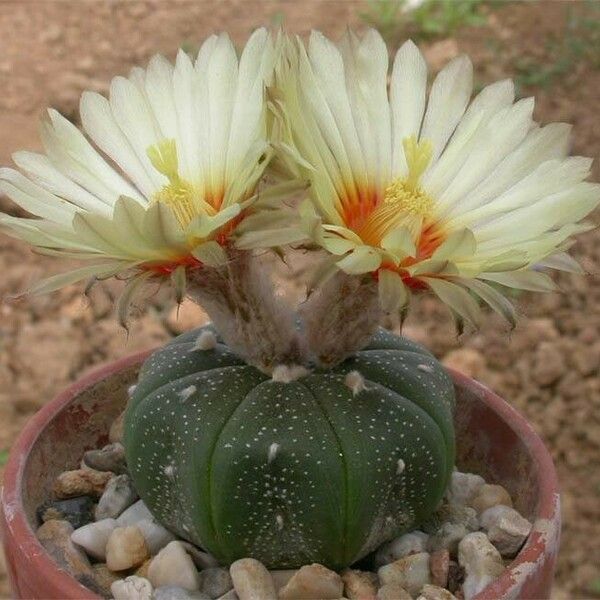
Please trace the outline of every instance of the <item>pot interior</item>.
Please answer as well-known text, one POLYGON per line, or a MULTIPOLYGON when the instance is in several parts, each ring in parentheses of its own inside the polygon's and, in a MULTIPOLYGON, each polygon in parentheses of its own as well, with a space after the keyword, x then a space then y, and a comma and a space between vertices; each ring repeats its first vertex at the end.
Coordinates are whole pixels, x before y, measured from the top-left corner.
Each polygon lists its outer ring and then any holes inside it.
MULTIPOLYGON (((36 508, 51 495, 53 481, 62 471, 78 468, 83 454, 86 450, 98 448, 108 443, 108 432, 111 424, 126 406, 128 387, 136 382, 139 364, 124 369, 81 389, 67 406, 60 411, 40 433, 24 466, 23 487, 24 508, 33 531, 37 528, 36 508)), ((457 443, 457 465, 460 470, 481 474, 488 482, 499 483, 509 491, 517 509, 530 520, 534 520, 537 511, 538 487, 538 476, 532 455, 524 440, 520 438, 513 426, 489 406, 484 387, 455 384, 457 399, 455 419, 457 443)))

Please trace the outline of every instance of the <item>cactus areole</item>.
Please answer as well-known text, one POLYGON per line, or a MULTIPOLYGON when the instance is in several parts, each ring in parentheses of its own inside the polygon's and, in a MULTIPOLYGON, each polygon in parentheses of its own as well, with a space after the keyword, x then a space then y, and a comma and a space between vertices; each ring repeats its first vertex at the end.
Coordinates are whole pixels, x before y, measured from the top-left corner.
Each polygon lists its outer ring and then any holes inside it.
POLYGON ((294 568, 314 561, 335 568, 347 567, 387 540, 425 520, 439 504, 454 464, 453 387, 448 374, 428 351, 411 341, 379 330, 369 345, 329 371, 316 370, 288 383, 278 382, 244 362, 219 341, 211 349, 196 343, 202 328, 180 336, 151 356, 144 364, 125 417, 125 443, 129 467, 139 493, 158 520, 180 536, 208 550, 224 564, 250 555, 272 568, 294 568))

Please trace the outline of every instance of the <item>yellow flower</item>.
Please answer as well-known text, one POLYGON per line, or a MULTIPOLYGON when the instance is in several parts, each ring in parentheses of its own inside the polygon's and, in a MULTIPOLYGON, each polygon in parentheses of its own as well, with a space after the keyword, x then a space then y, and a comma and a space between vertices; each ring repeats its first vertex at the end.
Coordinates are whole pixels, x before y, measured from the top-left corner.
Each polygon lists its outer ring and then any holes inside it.
POLYGON ((291 240, 298 241, 298 229, 332 255, 332 273, 337 267, 350 274, 372 273, 378 280, 382 305, 387 311, 400 310, 409 301, 409 289, 431 289, 463 319, 478 321, 479 309, 474 294, 512 321, 515 316, 511 305, 489 282, 522 289, 552 289, 552 280, 537 266, 577 271, 579 267, 565 252, 573 235, 589 227, 579 223, 600 201, 600 186, 584 181, 590 172, 591 159, 567 156, 570 126, 558 122, 541 127, 531 119, 535 102, 530 97, 515 102, 513 82, 506 80, 485 87, 472 101, 472 64, 465 55, 454 59, 437 75, 427 93, 427 66, 417 47, 409 40, 397 51, 388 87, 388 51, 380 35, 371 29, 361 38, 349 31, 337 46, 318 32, 312 32, 307 49, 299 39, 288 39, 275 69, 275 88, 271 103, 276 119, 274 143, 290 171, 310 182, 309 201, 301 207, 303 226, 290 232, 291 240))
POLYGON ((36 218, 17 218, 0 213, 0 228, 53 255, 65 255, 91 261, 92 265, 50 278, 32 288, 35 293, 50 291, 86 277, 104 277, 125 271, 132 272, 131 290, 150 277, 171 274, 180 289, 185 283, 185 268, 221 264, 225 259, 224 247, 250 205, 257 199, 257 187, 273 153, 267 135, 266 87, 271 82, 275 52, 270 34, 263 28, 253 33, 239 58, 228 35, 210 36, 203 44, 195 61, 181 50, 174 65, 161 56, 154 56, 146 70, 134 68, 128 77, 113 78, 109 98, 86 91, 81 98, 80 111, 84 134, 53 109, 40 128, 46 153, 17 152, 13 158, 20 171, 8 168, 0 169, 0 189, 36 218))

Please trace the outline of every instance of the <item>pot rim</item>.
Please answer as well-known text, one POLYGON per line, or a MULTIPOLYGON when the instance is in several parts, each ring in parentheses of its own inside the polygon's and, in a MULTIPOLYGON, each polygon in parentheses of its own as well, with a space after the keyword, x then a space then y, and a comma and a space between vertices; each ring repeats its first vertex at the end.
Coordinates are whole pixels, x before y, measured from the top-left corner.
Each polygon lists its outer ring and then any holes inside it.
MULTIPOLYGON (((95 369, 76 380, 36 413, 27 423, 13 445, 5 468, 1 500, 2 521, 5 529, 4 537, 19 540, 17 550, 27 557, 33 569, 44 577, 51 579, 68 595, 86 600, 98 600, 98 596, 56 565, 39 541, 26 516, 21 493, 24 471, 30 451, 47 425, 70 404, 73 399, 83 391, 116 372, 141 364, 154 350, 147 350, 124 357, 95 369)), ((453 369, 447 369, 458 386, 468 388, 509 426, 524 443, 537 464, 539 494, 537 510, 531 533, 522 549, 500 577, 479 593, 473 600, 484 600, 502 597, 517 598, 521 587, 547 553, 557 553, 560 533, 560 500, 557 476, 551 456, 532 426, 519 412, 486 386, 453 369)))

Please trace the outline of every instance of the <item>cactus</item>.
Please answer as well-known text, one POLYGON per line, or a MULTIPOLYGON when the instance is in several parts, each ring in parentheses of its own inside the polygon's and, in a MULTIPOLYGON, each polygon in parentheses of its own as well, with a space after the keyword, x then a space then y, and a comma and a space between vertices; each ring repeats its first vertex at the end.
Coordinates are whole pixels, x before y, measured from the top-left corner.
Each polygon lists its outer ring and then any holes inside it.
POLYGON ((333 568, 344 568, 374 550, 378 545, 425 520, 440 502, 454 463, 453 390, 451 380, 431 353, 415 343, 379 329, 370 344, 330 370, 298 370, 297 379, 266 375, 231 352, 209 327, 185 333, 152 355, 143 366, 125 417, 125 444, 128 461, 138 492, 156 517, 172 531, 213 553, 223 564, 250 555, 272 568, 292 568, 315 561, 333 568))

